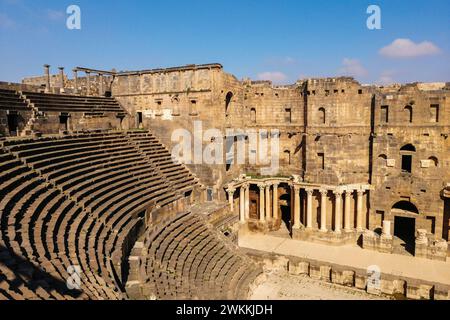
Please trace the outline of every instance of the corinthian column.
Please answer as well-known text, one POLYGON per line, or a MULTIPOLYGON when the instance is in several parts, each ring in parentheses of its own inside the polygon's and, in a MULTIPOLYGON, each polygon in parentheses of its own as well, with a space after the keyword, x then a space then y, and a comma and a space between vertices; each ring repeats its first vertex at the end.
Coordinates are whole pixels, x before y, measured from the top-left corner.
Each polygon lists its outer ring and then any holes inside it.
POLYGON ((259 207, 260 220, 261 222, 265 222, 265 201, 264 197, 265 193, 265 186, 264 184, 260 184, 258 185, 259 191, 259 207))
POLYGON ((363 230, 363 199, 364 191, 362 190, 358 190, 357 193, 357 230, 358 232, 362 232, 363 230))
POLYGON ((74 83, 74 93, 78 94, 78 71, 77 69, 73 69, 74 83))
POLYGON ((307 197, 307 229, 312 229, 313 227, 313 221, 312 206, 312 202, 313 190, 311 189, 306 189, 307 197))
POLYGON ((294 223, 293 228, 296 229, 300 229, 300 224, 301 226, 300 219, 300 196, 299 191, 300 193, 300 187, 296 185, 294 185, 292 189, 294 194, 294 223))
POLYGON ((250 190, 250 186, 249 184, 245 184, 244 186, 245 202, 245 218, 247 221, 250 217, 250 201, 249 196, 250 190))
POLYGON ((45 66, 44 64, 44 70, 46 81, 46 85, 45 92, 48 93, 49 93, 51 88, 50 81, 50 65, 46 64, 45 66))
POLYGON ((327 207, 326 205, 328 190, 320 190, 321 196, 321 222, 320 231, 323 232, 327 232, 327 220, 326 222, 327 214, 327 207))
POLYGON ((86 72, 88 71, 84 72, 86 73, 86 85, 87 89, 86 96, 90 96, 90 72, 86 72))
POLYGON ((341 234, 342 226, 342 192, 338 190, 339 191, 335 191, 335 215, 336 213, 335 222, 335 229, 334 231, 339 234, 340 232, 341 234))
POLYGON ((230 210, 233 214, 234 210, 234 197, 235 189, 231 189, 233 188, 227 190, 228 194, 230 209, 230 210))
POLYGON ((350 232, 352 231, 351 220, 351 206, 352 190, 346 190, 345 195, 345 230, 346 232, 350 232))
POLYGON ((268 221, 272 220, 272 210, 270 204, 270 186, 271 185, 267 184, 265 190, 265 202, 266 220, 268 221))
POLYGON ((99 73, 99 96, 104 96, 104 80, 103 73, 99 73))
POLYGON ((276 221, 279 219, 278 214, 279 210, 278 203, 278 187, 279 185, 275 183, 273 186, 273 213, 272 215, 274 220, 276 221))

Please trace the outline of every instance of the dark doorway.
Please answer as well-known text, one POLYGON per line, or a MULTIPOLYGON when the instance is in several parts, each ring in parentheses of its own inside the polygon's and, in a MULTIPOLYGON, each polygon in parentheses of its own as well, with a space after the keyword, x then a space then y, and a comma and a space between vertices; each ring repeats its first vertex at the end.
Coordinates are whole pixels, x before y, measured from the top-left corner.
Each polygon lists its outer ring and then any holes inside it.
POLYGON ((402 172, 407 173, 411 173, 412 171, 412 155, 403 155, 402 158, 402 172))
POLYGON ((284 193, 286 194, 281 195, 279 200, 280 204, 281 214, 281 223, 285 225, 286 229, 290 231, 288 232, 291 233, 292 231, 292 227, 291 206, 291 198, 289 193, 284 193))
POLYGON ((143 121, 143 116, 142 112, 137 112, 136 117, 136 123, 137 121, 136 126, 138 128, 142 128, 143 126, 142 127, 143 121))
POLYGON ((250 202, 249 205, 250 209, 249 216, 251 220, 259 220, 259 189, 256 185, 251 185, 250 187, 249 194, 249 198, 250 202))
POLYGON ((10 135, 17 135, 18 127, 18 115, 16 114, 9 114, 7 115, 8 127, 10 135))
POLYGON ((60 129, 60 130, 67 131, 68 129, 68 121, 69 115, 66 113, 61 113, 59 117, 60 129))
POLYGON ((401 246, 410 254, 414 255, 415 251, 415 218, 399 217, 395 217, 394 228, 394 235, 402 241, 401 246))

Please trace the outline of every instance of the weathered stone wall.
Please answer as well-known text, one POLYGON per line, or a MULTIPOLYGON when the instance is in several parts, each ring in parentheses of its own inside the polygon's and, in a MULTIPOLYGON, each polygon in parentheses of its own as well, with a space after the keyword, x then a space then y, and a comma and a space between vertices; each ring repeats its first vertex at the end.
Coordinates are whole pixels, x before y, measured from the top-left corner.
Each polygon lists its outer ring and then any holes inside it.
POLYGON ((362 86, 352 79, 344 78, 332 78, 328 79, 315 79, 305 82, 305 93, 307 97, 306 115, 307 113, 306 126, 307 135, 306 142, 306 174, 305 178, 307 181, 332 184, 363 183, 369 181, 371 114, 373 95, 372 88, 362 86))
MULTIPOLYGON (((167 147, 172 148, 180 141, 172 141, 172 134, 177 129, 190 131, 192 138, 191 144, 202 142, 202 150, 212 142, 211 137, 204 139, 203 135, 207 129, 219 129, 224 138, 228 130, 280 130, 280 176, 298 175, 306 182, 334 185, 368 183, 374 188, 362 207, 371 209, 363 224, 371 230, 379 229, 384 219, 394 221, 398 212, 392 213, 392 207, 400 201, 407 201, 417 207, 416 228, 425 229, 447 240, 450 226, 448 205, 444 205, 442 190, 450 180, 449 109, 449 83, 395 85, 387 87, 363 86, 351 78, 332 78, 304 80, 290 86, 274 86, 268 81, 239 80, 224 71, 220 64, 211 64, 134 72, 120 72, 104 79, 104 90, 110 90, 131 115, 122 125, 123 129, 141 127, 151 129, 167 147), (414 148, 411 174, 402 173, 402 155, 401 148, 411 144, 414 148)), ((243 173, 258 176, 264 164, 249 164, 249 155, 255 155, 246 139, 246 164, 225 165, 200 162, 189 166, 205 184, 214 190, 215 197, 224 200, 223 185, 243 173)), ((92 73, 90 94, 99 94, 99 77, 92 73)), ((85 77, 79 77, 77 89, 80 93, 87 92, 85 77)), ((75 90, 73 79, 65 79, 65 90, 75 90)), ((31 84, 42 85, 43 77, 23 81, 31 84)), ((59 76, 52 76, 51 81, 54 86, 59 86, 59 76)), ((316 196, 312 210, 318 210, 319 200, 316 196)))
MULTIPOLYGON (((446 184, 450 179, 450 166, 449 119, 448 91, 420 91, 416 85, 408 85, 395 92, 383 93, 377 96, 374 116, 375 126, 373 154, 373 183, 375 190, 372 194, 372 213, 374 217, 373 221, 379 221, 378 215, 384 215, 384 219, 396 222, 391 210, 395 204, 401 201, 408 201, 416 206, 419 213, 416 218, 416 229, 424 229, 438 237, 448 238, 448 230, 442 227, 449 222, 444 222, 444 201, 441 194, 446 184), (412 155, 411 172, 402 170, 402 155, 412 155), (439 120, 431 111, 432 106, 439 109, 439 120), (402 151, 402 148, 416 151, 402 151)), ((415 217, 405 212, 406 217, 415 217)), ((401 211, 394 215, 402 216, 401 211)), ((375 227, 373 222, 371 228, 375 227)))

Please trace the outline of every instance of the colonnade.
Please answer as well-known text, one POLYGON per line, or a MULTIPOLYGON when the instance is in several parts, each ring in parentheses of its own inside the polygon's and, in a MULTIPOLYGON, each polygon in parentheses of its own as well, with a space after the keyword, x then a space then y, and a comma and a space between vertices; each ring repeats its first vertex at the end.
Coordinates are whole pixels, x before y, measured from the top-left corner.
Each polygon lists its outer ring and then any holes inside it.
MULTIPOLYGON (((112 74, 106 71, 99 71, 93 70, 76 68, 71 71, 73 71, 74 85, 73 84, 74 89, 74 93, 79 93, 78 82, 78 72, 84 72, 86 76, 86 95, 88 96, 90 95, 91 77, 91 73, 98 74, 99 94, 100 96, 104 95, 105 91, 104 80, 104 74, 112 74)), ((50 69, 50 65, 46 64, 44 67, 44 72, 46 80, 46 89, 45 89, 47 93, 51 92, 51 84, 50 69)), ((64 67, 59 67, 60 72, 59 73, 59 85, 62 90, 64 89, 64 67)))
POLYGON ((293 229, 304 229, 311 230, 318 229, 318 231, 325 233, 329 231, 333 231, 338 234, 345 232, 350 232, 354 231, 361 232, 365 230, 365 221, 364 198, 370 188, 364 185, 334 186, 322 186, 300 183, 292 183, 292 181, 268 181, 260 182, 256 180, 252 180, 230 186, 227 190, 229 197, 230 210, 234 211, 234 196, 237 189, 239 193, 239 215, 241 223, 245 223, 249 220, 250 210, 250 186, 253 185, 259 189, 259 201, 258 220, 262 223, 279 220, 279 186, 283 183, 290 187, 291 203, 291 219, 293 223, 293 229), (333 223, 329 222, 328 206, 331 205, 330 198, 334 201, 334 225, 333 230, 329 230, 329 226, 333 223), (314 196, 320 195, 317 215, 313 212, 314 196), (353 218, 355 208, 357 217, 353 218), (318 220, 318 225, 314 222, 318 220))

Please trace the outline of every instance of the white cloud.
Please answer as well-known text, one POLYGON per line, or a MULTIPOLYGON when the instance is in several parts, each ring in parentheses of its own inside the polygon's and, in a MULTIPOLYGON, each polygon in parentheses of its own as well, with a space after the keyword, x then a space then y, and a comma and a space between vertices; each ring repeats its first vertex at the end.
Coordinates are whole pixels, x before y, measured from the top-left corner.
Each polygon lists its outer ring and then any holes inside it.
POLYGON ((0 28, 5 29, 10 29, 15 27, 16 25, 15 21, 10 18, 10 17, 3 13, 0 13, 0 28))
POLYGON ((276 71, 277 72, 267 72, 259 73, 258 75, 258 79, 261 80, 269 80, 275 83, 279 83, 284 82, 289 78, 284 73, 276 71))
POLYGON ((340 74, 347 75, 355 77, 364 77, 368 75, 368 71, 364 68, 360 61, 356 59, 344 58, 342 62, 342 66, 340 70, 339 71, 340 74))
POLYGON ((415 43, 409 39, 396 39, 389 45, 381 49, 380 49, 379 53, 383 56, 391 58, 410 58, 422 56, 433 55, 440 53, 441 51, 436 45, 428 41, 424 41, 420 43, 415 43))

